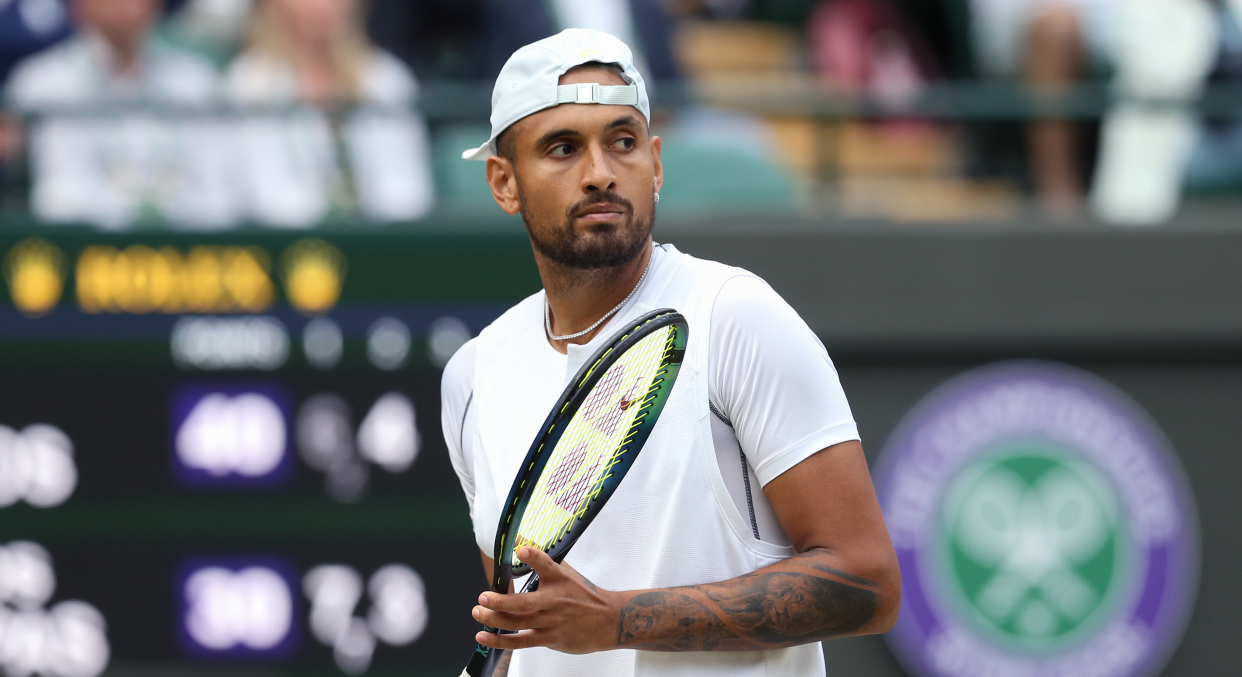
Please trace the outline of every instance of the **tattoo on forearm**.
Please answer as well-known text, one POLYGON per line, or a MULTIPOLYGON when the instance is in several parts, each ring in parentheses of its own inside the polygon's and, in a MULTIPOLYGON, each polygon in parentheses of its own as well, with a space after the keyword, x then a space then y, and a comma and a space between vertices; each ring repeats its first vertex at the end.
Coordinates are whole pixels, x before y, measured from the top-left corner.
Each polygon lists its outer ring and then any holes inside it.
POLYGON ((812 550, 791 558, 775 566, 722 583, 643 592, 624 603, 619 617, 617 645, 629 648, 664 651, 759 650, 790 646, 858 632, 876 613, 880 584, 847 573, 824 563, 824 553, 812 550))

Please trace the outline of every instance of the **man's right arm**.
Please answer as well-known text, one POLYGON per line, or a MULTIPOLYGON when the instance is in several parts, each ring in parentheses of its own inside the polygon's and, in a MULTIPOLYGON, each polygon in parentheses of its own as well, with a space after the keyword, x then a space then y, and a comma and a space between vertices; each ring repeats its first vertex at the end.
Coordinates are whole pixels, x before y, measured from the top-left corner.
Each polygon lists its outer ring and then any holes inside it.
POLYGON ((486 553, 481 550, 480 551, 481 558, 483 563, 485 579, 488 586, 490 586, 494 572, 494 559, 486 553))
MULTIPOLYGON (((471 422, 469 417, 473 394, 473 370, 475 343, 473 339, 462 346, 445 367, 442 378, 441 398, 442 402, 441 417, 442 429, 453 467, 460 481, 473 518, 475 493, 472 440, 472 430, 468 430, 471 422)), ((479 550, 484 574, 484 590, 490 590, 494 569, 494 560, 487 552, 479 550)), ((492 673, 492 677, 506 677, 513 652, 506 652, 492 673)))
POLYGON ((467 430, 467 419, 473 394, 473 374, 475 343, 474 338, 462 346, 447 363, 442 375, 441 392, 441 421, 442 431, 453 468, 458 477, 473 516, 474 490, 472 437, 467 430))

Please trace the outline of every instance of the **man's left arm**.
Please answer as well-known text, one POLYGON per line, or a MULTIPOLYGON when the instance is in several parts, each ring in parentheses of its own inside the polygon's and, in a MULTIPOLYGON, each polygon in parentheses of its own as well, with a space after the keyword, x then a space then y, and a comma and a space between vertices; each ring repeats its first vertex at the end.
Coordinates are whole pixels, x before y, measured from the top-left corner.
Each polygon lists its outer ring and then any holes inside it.
POLYGON ((769 482, 763 489, 772 509, 798 554, 745 575, 717 583, 649 590, 614 592, 599 589, 567 565, 554 563, 546 554, 528 547, 518 554, 542 576, 539 591, 524 595, 482 594, 474 617, 489 626, 521 632, 509 634, 478 633, 479 642, 506 650, 542 645, 567 653, 585 653, 620 648, 660 651, 752 651, 793 646, 829 638, 884 632, 894 625, 900 604, 901 584, 897 560, 878 505, 860 442, 850 441, 822 449, 769 482))

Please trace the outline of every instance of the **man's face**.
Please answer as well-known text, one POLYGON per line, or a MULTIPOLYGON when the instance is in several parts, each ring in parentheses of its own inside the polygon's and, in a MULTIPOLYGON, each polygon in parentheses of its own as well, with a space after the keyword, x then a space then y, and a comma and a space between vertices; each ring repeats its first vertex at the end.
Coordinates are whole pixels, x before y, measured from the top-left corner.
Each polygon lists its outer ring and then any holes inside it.
MULTIPOLYGON (((650 137, 643 115, 632 106, 588 104, 563 104, 529 116, 510 128, 515 162, 499 158, 489 160, 488 175, 497 201, 508 213, 521 213, 535 249, 547 259, 568 267, 590 270, 613 267, 635 259, 649 240, 654 219, 654 195, 662 182, 659 137, 650 137)), ((626 85, 616 73, 603 68, 584 68, 562 76, 560 85, 593 82, 603 85, 626 85)))
POLYGON ((74 9, 78 20, 94 28, 115 45, 129 47, 139 44, 158 18, 163 6, 162 0, 77 0, 74 9))

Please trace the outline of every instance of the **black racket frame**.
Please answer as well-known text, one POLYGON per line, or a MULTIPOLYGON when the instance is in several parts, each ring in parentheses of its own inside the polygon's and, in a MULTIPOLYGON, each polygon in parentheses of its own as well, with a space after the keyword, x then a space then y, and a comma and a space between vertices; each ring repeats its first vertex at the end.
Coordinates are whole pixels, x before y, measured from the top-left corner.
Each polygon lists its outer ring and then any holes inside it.
MULTIPOLYGON (((494 552, 493 592, 507 592, 513 580, 530 572, 530 567, 520 562, 515 566, 504 557, 508 544, 513 542, 518 524, 551 453, 568 425, 562 425, 574 416, 593 388, 619 357, 652 332, 671 325, 678 325, 673 348, 662 368, 669 392, 678 375, 688 341, 689 329, 685 318, 674 309, 663 308, 651 311, 628 323, 596 351, 582 366, 557 400, 528 451, 513 482, 498 526, 494 552)), ((668 396, 666 391, 648 416, 652 419, 626 445, 629 449, 618 464, 613 467, 611 480, 603 485, 599 494, 566 534, 546 552, 559 563, 606 503, 638 455, 654 427, 668 396)), ((478 644, 462 677, 489 677, 505 651, 478 644)), ((534 592, 539 586, 538 574, 532 574, 521 592, 534 592)), ((487 632, 498 632, 485 626, 487 632)))

